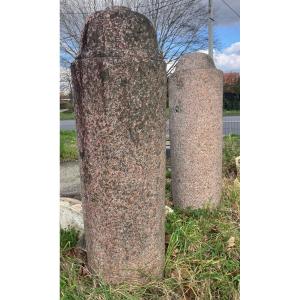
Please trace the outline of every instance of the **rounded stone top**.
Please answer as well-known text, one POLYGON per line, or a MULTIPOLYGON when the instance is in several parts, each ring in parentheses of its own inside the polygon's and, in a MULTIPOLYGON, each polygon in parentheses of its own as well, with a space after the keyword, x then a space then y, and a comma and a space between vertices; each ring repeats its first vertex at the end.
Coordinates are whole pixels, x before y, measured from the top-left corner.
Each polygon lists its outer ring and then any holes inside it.
POLYGON ((159 53, 155 30, 150 21, 143 15, 133 11, 126 7, 116 6, 115 7, 96 12, 89 16, 86 23, 82 34, 80 52, 77 58, 110 57, 124 57, 129 56, 133 58, 145 57, 146 58, 160 58, 161 54, 159 53))
POLYGON ((215 65, 213 59, 208 55, 204 53, 196 52, 192 53, 191 53, 183 55, 179 60, 176 66, 176 72, 183 71, 181 70, 198 69, 215 69, 215 65))

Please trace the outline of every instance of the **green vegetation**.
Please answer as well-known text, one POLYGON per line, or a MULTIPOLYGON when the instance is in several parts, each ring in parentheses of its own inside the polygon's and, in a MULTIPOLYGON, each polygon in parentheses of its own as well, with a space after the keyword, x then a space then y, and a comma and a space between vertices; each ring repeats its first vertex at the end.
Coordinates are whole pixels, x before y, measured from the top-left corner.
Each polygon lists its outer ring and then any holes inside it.
POLYGON ((74 112, 70 111, 63 111, 65 112, 60 112, 60 120, 73 120, 74 118, 74 112))
MULTIPOLYGON (((75 247, 77 236, 75 231, 67 230, 61 230, 61 300, 90 299, 116 300, 121 299, 133 300, 148 299, 220 299, 239 299, 239 215, 240 201, 239 182, 235 175, 237 170, 233 164, 235 157, 239 155, 239 136, 226 136, 224 140, 223 169, 224 175, 222 201, 217 209, 180 210, 175 208, 173 214, 168 214, 165 227, 166 237, 166 248, 165 275, 163 279, 149 278, 149 283, 142 285, 125 285, 114 286, 106 284, 97 276, 90 274, 85 263, 85 256, 75 247)), ((166 202, 172 207, 171 194, 171 171, 166 170, 166 202)))
POLYGON ((240 136, 238 135, 229 135, 224 137, 223 156, 223 175, 230 178, 234 178, 237 174, 237 172, 235 160, 236 157, 240 156, 240 136))
POLYGON ((224 94, 223 103, 223 110, 226 111, 232 111, 236 110, 239 111, 240 109, 240 103, 239 94, 226 93, 224 94))
POLYGON ((168 169, 166 171, 166 178, 165 189, 165 193, 166 205, 169 205, 170 202, 172 197, 171 190, 171 171, 172 170, 168 169))
MULTIPOLYGON (((61 300, 74 299, 172 299, 239 299, 239 186, 236 181, 224 180, 223 202, 217 210, 204 209, 194 210, 181 210, 175 209, 175 213, 167 215, 166 226, 166 251, 165 274, 164 279, 149 278, 149 283, 145 285, 127 285, 113 286, 105 284, 99 277, 90 274, 86 267, 83 257, 76 255, 74 249, 61 250, 61 300)), ((72 243, 74 235, 62 230, 61 238, 71 237, 70 244, 72 243)))
POLYGON ((63 251, 69 250, 75 247, 78 241, 79 234, 80 233, 73 228, 71 228, 67 230, 61 229, 60 232, 60 249, 63 251))
POLYGON ((171 179, 171 171, 172 170, 168 169, 166 171, 166 177, 167 179, 171 179))
POLYGON ((223 112, 223 116, 240 116, 240 111, 238 110, 224 110, 223 112))
POLYGON ((60 131, 60 157, 61 161, 65 161, 74 160, 78 159, 78 152, 77 147, 76 134, 75 130, 71 130, 73 131, 60 131))
POLYGON ((240 78, 239 74, 228 74, 224 74, 224 83, 223 92, 224 90, 223 99, 223 108, 225 111, 240 110, 240 78))
POLYGON ((73 111, 73 103, 71 101, 67 100, 61 100, 60 103, 60 109, 67 109, 71 111, 73 111))

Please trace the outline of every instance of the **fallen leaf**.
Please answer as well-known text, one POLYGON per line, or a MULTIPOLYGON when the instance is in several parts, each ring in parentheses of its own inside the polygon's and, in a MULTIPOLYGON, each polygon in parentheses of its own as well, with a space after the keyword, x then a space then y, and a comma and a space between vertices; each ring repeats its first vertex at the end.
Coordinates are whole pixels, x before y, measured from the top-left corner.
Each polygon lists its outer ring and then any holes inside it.
POLYGON ((216 226, 218 225, 213 225, 210 230, 210 233, 218 233, 219 231, 218 227, 216 226))
POLYGON ((229 249, 235 246, 235 239, 232 235, 232 238, 231 236, 227 242, 227 248, 229 249))
POLYGON ((189 244, 188 251, 193 252, 194 252, 198 249, 198 245, 194 244, 191 244, 190 246, 189 244))
POLYGON ((182 279, 186 279, 190 278, 191 275, 190 274, 188 270, 189 269, 181 268, 180 270, 180 274, 182 278, 182 279))
POLYGON ((172 254, 172 257, 176 257, 177 255, 178 252, 179 254, 179 250, 176 248, 175 248, 172 254))
POLYGON ((82 276, 86 276, 91 275, 91 274, 87 267, 83 265, 80 267, 80 272, 78 273, 82 276))

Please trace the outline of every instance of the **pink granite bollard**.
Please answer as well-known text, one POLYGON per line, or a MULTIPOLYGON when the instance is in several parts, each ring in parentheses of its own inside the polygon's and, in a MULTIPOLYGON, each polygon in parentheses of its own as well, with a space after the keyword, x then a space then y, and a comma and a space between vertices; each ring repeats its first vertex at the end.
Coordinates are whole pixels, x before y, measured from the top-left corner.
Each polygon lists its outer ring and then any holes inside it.
POLYGON ((223 73, 215 68, 214 62, 208 55, 201 53, 191 53, 183 56, 179 61, 176 67, 176 70, 169 80, 170 122, 171 157, 172 177, 172 190, 173 200, 176 206, 184 208, 190 207, 195 209, 207 206, 214 206, 219 203, 221 195, 222 179, 222 113, 223 91, 223 73))
POLYGON ((86 23, 82 37, 80 53, 71 67, 75 101, 74 101, 80 162, 84 225, 87 250, 88 267, 92 272, 100 275, 107 283, 144 282, 148 276, 162 277, 164 266, 164 200, 165 176, 165 110, 167 91, 165 64, 158 49, 155 31, 147 17, 123 7, 116 7, 92 14, 86 23))

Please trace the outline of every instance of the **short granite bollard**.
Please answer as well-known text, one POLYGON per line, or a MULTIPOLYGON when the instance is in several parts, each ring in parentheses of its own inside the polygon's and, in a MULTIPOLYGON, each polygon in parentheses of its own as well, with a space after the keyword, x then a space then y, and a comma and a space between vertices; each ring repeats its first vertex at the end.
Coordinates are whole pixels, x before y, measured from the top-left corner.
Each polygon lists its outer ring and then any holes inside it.
POLYGON ((78 145, 79 150, 83 208, 88 267, 93 273, 98 274, 107 282, 113 284, 125 282, 145 282, 148 276, 159 277, 163 276, 165 245, 164 230, 165 148, 165 111, 167 92, 166 66, 158 49, 155 30, 147 17, 123 7, 115 7, 92 14, 86 23, 82 37, 80 53, 71 67, 72 74, 78 145))
POLYGON ((176 67, 176 70, 169 80, 170 122, 171 159, 172 177, 172 193, 174 204, 181 208, 185 208, 190 207, 195 209, 207 206, 213 207, 219 203, 221 195, 222 179, 222 112, 223 90, 223 73, 215 68, 214 62, 208 55, 201 53, 191 53, 183 56, 179 61, 176 67))

